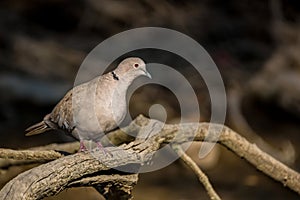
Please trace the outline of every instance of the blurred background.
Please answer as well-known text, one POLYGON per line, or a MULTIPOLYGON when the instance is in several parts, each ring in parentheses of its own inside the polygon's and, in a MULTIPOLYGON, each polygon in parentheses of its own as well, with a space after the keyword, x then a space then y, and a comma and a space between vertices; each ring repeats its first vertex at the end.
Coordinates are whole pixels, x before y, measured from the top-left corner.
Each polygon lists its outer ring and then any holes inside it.
MULTIPOLYGON (((164 1, 154 0, 129 1, 87 0, 26 0, 0 1, 0 147, 19 149, 48 144, 55 142, 60 143, 73 140, 56 131, 28 138, 24 136, 24 129, 43 118, 73 85, 78 68, 85 57, 95 46, 107 38, 122 31, 137 27, 154 26, 169 28, 179 31, 198 41, 208 52, 220 70, 226 87, 228 105, 226 123, 230 127, 267 152, 296 170, 300 172, 300 161, 299 157, 300 143, 300 2, 296 0, 241 1, 235 0, 224 1, 220 0, 183 1, 173 0, 164 1)), ((216 190, 223 199, 300 199, 295 193, 267 177, 223 147, 216 146, 207 158, 199 160, 197 156, 200 144, 193 144, 188 152, 207 173, 216 190)), ((135 199, 209 199, 194 174, 179 160, 173 164, 158 171, 141 175, 139 182, 134 191, 135 199)), ((141 113, 148 115, 149 106, 158 103, 164 105, 167 111, 167 121, 171 123, 180 117, 178 103, 170 91, 155 85, 148 85, 137 90, 130 98, 130 115, 134 117, 141 113)), ((190 82, 197 94, 201 111, 201 121, 208 121, 210 117, 210 106, 209 95, 205 84, 186 62, 168 54, 153 50, 129 52, 130 55, 151 57, 155 61, 166 64, 180 71, 190 82)), ((92 188, 68 189, 57 196, 47 199, 102 199, 92 188)), ((21 167, 17 166, 8 168, 0 174, 0 186, 30 166, 21 167)))

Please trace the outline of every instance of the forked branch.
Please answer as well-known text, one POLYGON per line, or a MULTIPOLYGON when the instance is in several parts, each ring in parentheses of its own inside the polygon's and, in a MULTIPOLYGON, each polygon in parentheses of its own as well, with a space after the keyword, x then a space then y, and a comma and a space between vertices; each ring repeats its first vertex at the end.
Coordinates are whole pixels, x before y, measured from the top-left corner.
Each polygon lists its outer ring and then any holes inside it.
MULTIPOLYGON (((138 134, 138 137, 148 135, 145 139, 137 139, 131 142, 122 144, 118 148, 109 146, 106 150, 111 153, 95 149, 89 153, 78 153, 60 158, 27 171, 19 175, 4 186, 0 192, 0 199, 10 200, 11 199, 40 199, 44 197, 54 195, 69 187, 88 185, 97 186, 104 178, 109 182, 109 186, 116 185, 120 185, 122 179, 127 189, 128 194, 125 198, 130 198, 130 192, 137 179, 137 175, 132 173, 138 173, 139 167, 143 164, 147 163, 161 146, 169 143, 177 145, 191 141, 217 142, 226 147, 264 173, 279 182, 300 194, 300 174, 262 151, 254 144, 249 143, 246 139, 241 136, 227 127, 222 125, 206 123, 166 124, 156 120, 151 120, 142 116, 138 116, 128 127, 124 127, 125 132, 138 134), (117 175, 122 175, 117 182, 112 178, 117 175), (128 172, 123 172, 112 170, 113 168, 122 169, 128 172), (153 135, 153 130, 158 130, 158 133, 153 135), (128 177, 134 178, 131 181, 128 177)), ((120 138, 126 138, 120 129, 109 134, 109 138, 116 143, 120 143, 120 138)), ((114 187, 108 189, 100 192, 110 193, 114 187)), ((20 158, 16 153, 16 157, 10 154, 10 158, 20 158)))

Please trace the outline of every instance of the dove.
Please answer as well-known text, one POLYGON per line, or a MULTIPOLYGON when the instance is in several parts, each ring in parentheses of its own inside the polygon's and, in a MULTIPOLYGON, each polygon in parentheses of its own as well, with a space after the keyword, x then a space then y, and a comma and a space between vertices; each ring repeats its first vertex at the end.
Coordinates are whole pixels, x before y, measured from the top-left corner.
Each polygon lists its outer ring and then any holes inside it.
POLYGON ((102 147, 100 140, 105 134, 117 128, 126 116, 127 111, 126 94, 128 88, 137 77, 142 76, 147 76, 151 78, 150 74, 146 69, 146 64, 141 58, 135 57, 129 57, 120 62, 116 69, 112 71, 97 77, 85 83, 79 85, 71 89, 58 103, 51 112, 44 117, 42 121, 30 127, 25 130, 26 136, 36 135, 52 129, 57 130, 62 130, 67 134, 80 141, 80 151, 85 151, 84 140, 91 140, 97 143, 99 147, 102 147))

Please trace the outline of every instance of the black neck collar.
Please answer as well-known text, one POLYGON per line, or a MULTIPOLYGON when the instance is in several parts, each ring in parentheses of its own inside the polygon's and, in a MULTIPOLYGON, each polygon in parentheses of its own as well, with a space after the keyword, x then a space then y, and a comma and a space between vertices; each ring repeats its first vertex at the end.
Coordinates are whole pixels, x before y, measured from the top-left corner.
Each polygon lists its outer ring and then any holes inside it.
POLYGON ((113 70, 111 73, 113 77, 114 80, 119 80, 119 78, 115 72, 113 70))

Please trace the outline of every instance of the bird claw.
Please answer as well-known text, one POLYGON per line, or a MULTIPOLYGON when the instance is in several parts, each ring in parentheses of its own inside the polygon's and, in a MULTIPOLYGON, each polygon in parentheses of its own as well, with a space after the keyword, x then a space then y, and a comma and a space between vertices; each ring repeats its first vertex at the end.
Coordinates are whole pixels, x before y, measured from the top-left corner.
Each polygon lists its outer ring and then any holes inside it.
POLYGON ((80 141, 80 147, 79 152, 87 152, 88 150, 85 146, 83 142, 84 141, 80 141))
MULTIPOLYGON (((108 155, 112 157, 113 156, 111 152, 110 152, 105 148, 104 148, 100 142, 96 142, 96 144, 99 150, 100 150, 106 155, 108 155)), ((88 150, 85 146, 83 142, 84 141, 80 141, 80 148, 78 152, 88 152, 88 150)))

